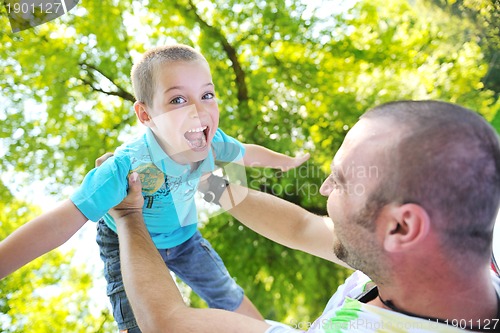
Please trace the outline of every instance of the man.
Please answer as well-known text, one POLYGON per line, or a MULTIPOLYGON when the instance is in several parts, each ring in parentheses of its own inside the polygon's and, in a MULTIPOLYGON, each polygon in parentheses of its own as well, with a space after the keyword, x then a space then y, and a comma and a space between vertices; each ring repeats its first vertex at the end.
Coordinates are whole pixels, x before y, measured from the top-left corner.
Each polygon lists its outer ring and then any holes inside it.
MULTIPOLYGON (((490 272, 493 227, 500 200, 500 147, 497 135, 490 125, 470 110, 448 103, 429 101, 403 101, 383 105, 368 111, 350 131, 333 160, 331 174, 321 187, 321 194, 328 197, 327 209, 330 218, 319 217, 283 200, 264 193, 249 191, 244 201, 229 212, 254 230, 277 242, 340 263, 339 259, 357 270, 334 294, 321 317, 311 325, 309 332, 377 331, 452 332, 459 328, 474 331, 499 332, 500 280, 490 272)), ((140 184, 135 175, 131 175, 129 196, 112 213, 117 221, 125 288, 143 332, 289 332, 293 330, 220 310, 190 308, 185 305, 167 270, 157 263, 161 260, 142 222, 140 184)), ((238 196, 242 189, 231 184, 219 200, 226 207, 229 196, 238 196)))

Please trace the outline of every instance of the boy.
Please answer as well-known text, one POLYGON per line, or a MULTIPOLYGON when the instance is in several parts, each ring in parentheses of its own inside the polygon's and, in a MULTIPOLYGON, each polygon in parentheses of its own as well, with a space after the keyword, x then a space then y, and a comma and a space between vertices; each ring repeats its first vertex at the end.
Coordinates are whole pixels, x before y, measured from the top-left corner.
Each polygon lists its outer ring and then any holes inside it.
POLYGON ((218 129, 219 113, 214 87, 208 63, 201 54, 188 46, 178 45, 157 48, 146 52, 132 70, 132 82, 137 101, 133 106, 139 121, 146 126, 146 134, 119 147, 113 156, 99 167, 89 172, 79 189, 67 200, 53 210, 44 214, 21 227, 0 244, 0 278, 4 276, 40 255, 64 243, 88 220, 99 221, 97 240, 105 267, 105 275, 108 283, 107 292, 112 304, 115 319, 121 331, 133 333, 140 332, 125 294, 120 269, 119 248, 115 222, 106 212, 121 201, 127 194, 127 176, 132 171, 138 172, 143 183, 144 209, 144 219, 157 248, 170 269, 183 280, 212 307, 234 311, 261 319, 261 316, 228 273, 219 257, 197 230, 197 218, 194 196, 201 174, 215 170, 214 161, 231 162, 242 159, 245 165, 273 167, 285 170, 298 166, 308 159, 308 155, 298 158, 292 158, 256 145, 243 145, 218 129))

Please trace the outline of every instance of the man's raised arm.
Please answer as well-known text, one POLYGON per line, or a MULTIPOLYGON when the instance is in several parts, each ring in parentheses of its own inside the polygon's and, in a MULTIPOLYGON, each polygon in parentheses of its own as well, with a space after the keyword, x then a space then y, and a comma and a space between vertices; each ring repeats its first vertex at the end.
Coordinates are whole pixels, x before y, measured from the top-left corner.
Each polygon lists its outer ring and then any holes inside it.
POLYGON ((178 333, 187 332, 232 332, 251 333, 265 332, 269 326, 264 322, 232 312, 212 309, 194 309, 186 306, 177 287, 150 237, 143 220, 142 211, 143 199, 141 193, 141 184, 137 174, 133 173, 129 178, 129 193, 122 203, 110 211, 116 222, 120 245, 120 257, 124 286, 139 326, 144 333, 174 332, 178 333))

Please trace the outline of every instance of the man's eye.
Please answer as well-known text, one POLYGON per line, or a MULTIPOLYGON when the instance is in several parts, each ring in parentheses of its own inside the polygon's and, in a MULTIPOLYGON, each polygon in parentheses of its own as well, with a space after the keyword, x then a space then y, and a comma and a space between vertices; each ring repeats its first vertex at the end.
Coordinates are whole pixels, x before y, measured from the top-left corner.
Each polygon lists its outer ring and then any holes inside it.
POLYGON ((181 104, 187 101, 184 98, 180 97, 176 97, 170 101, 170 104, 181 104))
POLYGON ((331 174, 329 177, 329 182, 333 189, 337 189, 339 185, 335 179, 331 174))
POLYGON ((207 94, 203 95, 202 99, 206 100, 209 99, 213 99, 215 98, 215 94, 213 93, 205 93, 207 94))

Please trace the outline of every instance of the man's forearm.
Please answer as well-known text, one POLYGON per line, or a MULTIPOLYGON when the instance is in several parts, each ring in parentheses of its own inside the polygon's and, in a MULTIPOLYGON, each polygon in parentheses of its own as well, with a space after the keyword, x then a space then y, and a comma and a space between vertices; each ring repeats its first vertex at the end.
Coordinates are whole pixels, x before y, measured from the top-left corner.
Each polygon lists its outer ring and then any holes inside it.
POLYGON ((185 305, 176 285, 152 241, 143 221, 142 213, 134 213, 120 218, 117 222, 117 226, 120 244, 120 255, 122 275, 126 292, 139 325, 144 332, 158 332, 158 325, 175 310, 185 305))
POLYGON ((122 275, 126 293, 141 331, 147 333, 175 332, 180 333, 188 332, 213 333, 227 332, 250 333, 265 332, 269 325, 262 321, 256 320, 246 316, 221 310, 209 309, 193 309, 186 306, 179 291, 162 259, 154 245, 142 221, 142 215, 138 213, 120 217, 117 221, 117 225, 120 244, 120 255, 122 275))
POLYGON ((193 309, 186 306, 169 272, 155 246, 145 226, 142 213, 143 200, 141 192, 141 184, 137 174, 133 173, 129 178, 129 193, 122 203, 110 211, 116 222, 120 245, 120 257, 122 274, 126 293, 142 332, 147 333, 175 332, 180 333, 198 332, 203 333, 218 333, 227 332, 248 333, 265 332, 269 325, 262 321, 238 314, 221 310, 207 309, 193 309))

